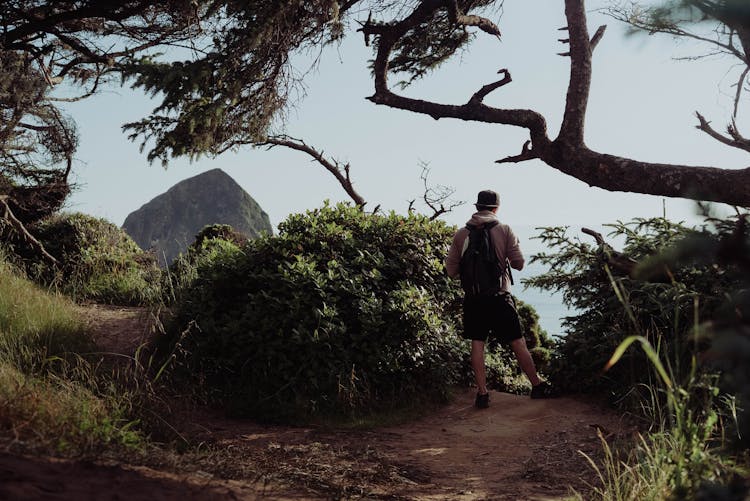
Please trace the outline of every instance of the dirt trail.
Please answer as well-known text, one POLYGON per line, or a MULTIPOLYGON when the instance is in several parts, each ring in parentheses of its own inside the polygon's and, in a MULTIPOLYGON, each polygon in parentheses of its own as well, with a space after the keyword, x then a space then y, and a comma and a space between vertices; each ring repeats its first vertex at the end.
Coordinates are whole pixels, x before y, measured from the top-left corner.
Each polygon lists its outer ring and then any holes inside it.
MULTIPOLYGON (((591 403, 567 397, 551 400, 532 400, 528 397, 492 392, 490 409, 474 409, 471 389, 456 396, 454 402, 425 418, 402 425, 367 431, 341 431, 261 425, 246 421, 230 420, 200 409, 188 418, 195 426, 194 440, 213 444, 205 451, 169 464, 145 466, 0 455, 0 499, 176 500, 181 499, 286 499, 543 500, 562 499, 572 489, 585 490, 587 482, 594 482, 594 473, 579 451, 596 456, 600 450, 597 428, 607 436, 625 430, 617 416, 591 403)), ((134 350, 149 330, 143 310, 97 307, 85 313, 96 327, 105 349, 134 350)))

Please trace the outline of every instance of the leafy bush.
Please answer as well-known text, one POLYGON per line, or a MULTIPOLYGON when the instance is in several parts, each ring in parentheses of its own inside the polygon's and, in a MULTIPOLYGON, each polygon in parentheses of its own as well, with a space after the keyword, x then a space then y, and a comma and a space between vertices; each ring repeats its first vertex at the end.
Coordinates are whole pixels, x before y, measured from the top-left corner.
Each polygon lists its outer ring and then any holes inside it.
POLYGON ((457 335, 459 288, 445 275, 443 260, 454 229, 421 216, 369 215, 347 205, 327 206, 289 218, 279 226, 279 236, 266 235, 239 248, 231 245, 217 245, 209 258, 198 260, 192 288, 185 290, 175 308, 175 323, 161 351, 164 357, 174 354, 183 367, 173 375, 184 382, 200 382, 211 394, 241 414, 280 419, 320 412, 353 413, 411 402, 415 399, 443 399, 463 372, 457 335))
POLYGON ((176 258, 163 276, 164 283, 162 287, 164 304, 171 305, 181 301, 185 292, 189 291, 198 276, 198 268, 209 266, 222 256, 238 251, 240 247, 248 242, 248 238, 233 230, 231 226, 215 224, 206 226, 197 234, 194 242, 188 247, 187 251, 176 258))
POLYGON ((160 299, 160 271, 153 256, 141 250, 133 240, 119 228, 108 221, 81 214, 66 214, 52 217, 36 225, 34 232, 47 251, 61 263, 57 268, 30 250, 22 251, 29 275, 46 285, 55 287, 62 292, 80 300, 94 300, 99 302, 125 305, 152 304, 160 299))

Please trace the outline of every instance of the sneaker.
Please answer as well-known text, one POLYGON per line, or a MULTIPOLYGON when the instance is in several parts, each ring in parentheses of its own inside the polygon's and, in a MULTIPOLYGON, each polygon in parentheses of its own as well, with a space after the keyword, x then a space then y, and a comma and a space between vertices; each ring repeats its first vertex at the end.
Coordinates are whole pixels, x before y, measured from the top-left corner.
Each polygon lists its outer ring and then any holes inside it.
POLYGON ((533 387, 530 394, 530 398, 534 399, 538 399, 553 398, 559 397, 559 393, 547 382, 543 382, 538 385, 533 387))
POLYGON ((489 406, 489 393, 481 394, 477 393, 475 401, 475 407, 482 409, 490 407, 489 406))

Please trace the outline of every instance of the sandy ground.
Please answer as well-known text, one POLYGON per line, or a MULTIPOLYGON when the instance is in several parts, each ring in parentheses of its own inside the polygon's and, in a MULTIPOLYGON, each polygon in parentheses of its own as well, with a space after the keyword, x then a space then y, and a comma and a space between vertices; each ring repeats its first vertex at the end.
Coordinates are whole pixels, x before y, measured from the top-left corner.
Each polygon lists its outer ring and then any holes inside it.
MULTIPOLYGON (((563 499, 574 488, 583 493, 596 476, 581 452, 595 457, 602 451, 596 430, 611 438, 627 432, 617 415, 587 401, 566 397, 550 400, 532 400, 528 397, 492 392, 490 409, 477 410, 473 406, 474 391, 468 389, 459 394, 451 404, 422 419, 401 425, 365 431, 267 426, 247 421, 226 419, 208 410, 196 410, 188 417, 193 426, 193 442, 207 444, 203 450, 174 461, 146 461, 149 466, 101 461, 82 461, 0 454, 0 499, 49 500, 83 500, 274 499, 542 500, 563 499)), ((86 317, 96 329, 102 350, 130 353, 150 334, 149 317, 142 309, 87 306, 86 317)))

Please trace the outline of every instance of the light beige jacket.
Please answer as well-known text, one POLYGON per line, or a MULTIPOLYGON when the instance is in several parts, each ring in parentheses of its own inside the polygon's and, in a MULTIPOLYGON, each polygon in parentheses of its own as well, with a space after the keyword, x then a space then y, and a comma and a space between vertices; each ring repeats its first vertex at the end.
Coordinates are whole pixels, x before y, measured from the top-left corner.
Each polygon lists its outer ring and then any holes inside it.
MULTIPOLYGON (((500 263, 505 263, 507 257, 512 268, 518 270, 524 269, 525 260, 520 249, 518 239, 509 226, 500 222, 490 230, 493 243, 500 263)), ((469 230, 465 226, 456 232, 445 262, 448 275, 452 278, 460 278, 460 260, 468 245, 469 230)), ((472 215, 467 224, 480 225, 497 220, 497 216, 490 211, 480 211, 472 215)), ((510 292, 510 281, 509 270, 506 269, 502 278, 501 290, 510 292)))

